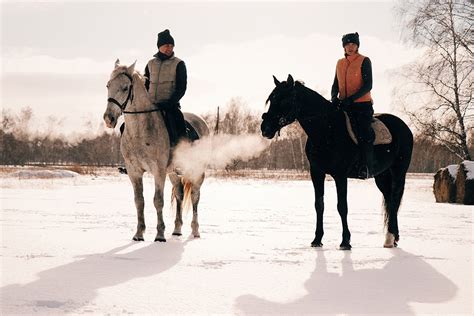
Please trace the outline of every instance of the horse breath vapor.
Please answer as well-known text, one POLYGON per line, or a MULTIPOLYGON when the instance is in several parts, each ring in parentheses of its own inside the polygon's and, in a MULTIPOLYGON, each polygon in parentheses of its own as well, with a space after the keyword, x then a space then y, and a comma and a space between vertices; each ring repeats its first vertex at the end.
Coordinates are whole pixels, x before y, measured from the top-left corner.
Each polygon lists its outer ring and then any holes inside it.
POLYGON ((258 156, 269 146, 270 142, 256 134, 238 135, 221 134, 221 135, 208 136, 196 141, 193 143, 185 142, 181 142, 176 148, 173 159, 175 165, 182 170, 183 174, 190 179, 195 179, 200 176, 203 171, 208 167, 218 169, 223 168, 231 163, 235 160, 247 161, 258 156))

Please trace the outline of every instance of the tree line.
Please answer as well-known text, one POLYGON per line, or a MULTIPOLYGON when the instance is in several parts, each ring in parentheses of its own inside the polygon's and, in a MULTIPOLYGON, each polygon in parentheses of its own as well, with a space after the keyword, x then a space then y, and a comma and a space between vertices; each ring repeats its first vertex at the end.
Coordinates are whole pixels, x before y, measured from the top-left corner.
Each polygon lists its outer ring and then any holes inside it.
MULTIPOLYGON (((123 159, 120 152, 120 134, 103 132, 93 136, 73 141, 64 136, 60 136, 49 133, 40 134, 31 130, 33 112, 29 107, 21 110, 19 114, 3 111, 0 126, 0 153, 0 164, 7 165, 50 164, 100 166, 118 166, 123 164, 123 159)), ((280 137, 276 137, 270 144, 259 156, 248 161, 242 161, 236 160, 225 168, 228 170, 251 169, 261 169, 278 170, 283 169, 305 171, 309 171, 309 164, 305 155, 306 135, 298 124, 292 124, 281 131, 280 137)), ((217 121, 217 113, 210 113, 203 115, 211 129, 219 128, 219 133, 234 135, 253 134, 260 134, 260 114, 253 113, 240 98, 234 98, 223 108, 217 121)), ((432 173, 447 165, 461 162, 460 158, 442 146, 423 136, 418 136, 415 141, 410 172, 417 172, 432 173)))

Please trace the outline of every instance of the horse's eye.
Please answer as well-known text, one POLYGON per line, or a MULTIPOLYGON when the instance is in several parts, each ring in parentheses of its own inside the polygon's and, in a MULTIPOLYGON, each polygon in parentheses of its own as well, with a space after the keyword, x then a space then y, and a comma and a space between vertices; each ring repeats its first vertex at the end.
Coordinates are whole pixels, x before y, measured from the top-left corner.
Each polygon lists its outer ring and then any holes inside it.
POLYGON ((128 87, 122 87, 122 91, 125 92, 128 90, 128 87))

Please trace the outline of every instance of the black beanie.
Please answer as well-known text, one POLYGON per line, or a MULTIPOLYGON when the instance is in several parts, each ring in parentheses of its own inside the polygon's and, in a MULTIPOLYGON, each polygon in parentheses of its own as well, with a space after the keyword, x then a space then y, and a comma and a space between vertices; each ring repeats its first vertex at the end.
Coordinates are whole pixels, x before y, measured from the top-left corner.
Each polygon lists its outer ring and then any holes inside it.
POLYGON ((158 34, 158 39, 157 44, 158 48, 163 45, 168 44, 172 44, 174 47, 174 40, 172 36, 170 35, 170 31, 167 29, 165 29, 165 30, 159 33, 158 34))
POLYGON ((343 35, 342 40, 342 44, 343 48, 346 44, 350 43, 353 43, 360 47, 359 36, 360 35, 356 32, 354 33, 350 33, 343 35))

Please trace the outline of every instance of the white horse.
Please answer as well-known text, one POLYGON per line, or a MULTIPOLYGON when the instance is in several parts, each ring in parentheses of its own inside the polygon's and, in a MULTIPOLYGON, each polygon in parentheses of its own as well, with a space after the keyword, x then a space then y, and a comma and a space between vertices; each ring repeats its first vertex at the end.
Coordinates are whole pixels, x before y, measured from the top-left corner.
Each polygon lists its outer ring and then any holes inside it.
MULTIPOLYGON (((144 84, 143 78, 135 69, 135 63, 128 67, 120 64, 118 59, 107 83, 108 95, 108 101, 106 110, 103 117, 107 127, 114 128, 119 117, 124 114, 125 128, 121 140, 121 150, 130 180, 133 186, 135 203, 138 219, 137 230, 132 240, 143 241, 145 228, 143 186, 143 175, 145 171, 153 174, 155 185, 155 192, 153 201, 157 212, 157 234, 154 241, 165 242, 165 225, 163 219, 163 208, 164 202, 163 195, 165 180, 167 173, 173 186, 173 194, 172 198, 176 200, 176 216, 173 234, 180 236, 183 222, 182 217, 182 208, 184 200, 190 196, 193 210, 193 216, 191 225, 193 237, 200 237, 198 218, 198 204, 200 197, 200 188, 205 178, 204 169, 199 171, 199 177, 195 177, 191 180, 177 174, 171 165, 171 156, 168 132, 160 110, 152 103, 144 84)), ((185 119, 193 126, 200 137, 207 136, 209 132, 209 128, 204 120, 198 116, 190 113, 184 113, 185 119)))

